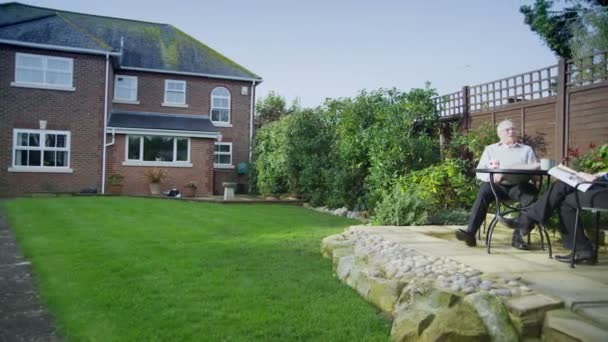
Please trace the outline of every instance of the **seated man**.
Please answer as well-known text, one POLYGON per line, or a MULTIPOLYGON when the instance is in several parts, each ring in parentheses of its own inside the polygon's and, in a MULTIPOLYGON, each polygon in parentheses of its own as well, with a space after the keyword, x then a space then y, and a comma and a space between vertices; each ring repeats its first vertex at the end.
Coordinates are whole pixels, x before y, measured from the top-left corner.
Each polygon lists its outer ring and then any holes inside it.
MULTIPOLYGON (((591 243, 584 233, 580 227, 575 237, 574 232, 577 205, 575 195, 576 189, 561 181, 556 181, 531 207, 522 212, 522 215, 516 219, 501 219, 501 221, 510 227, 519 229, 524 236, 529 233, 534 223, 544 223, 553 213, 556 208, 559 208, 559 226, 562 236, 563 244, 566 249, 572 250, 572 243, 576 240, 577 251, 575 256, 575 263, 592 261, 593 257, 593 249, 591 243)), ((603 208, 608 208, 608 193, 600 191, 605 189, 605 184, 595 184, 585 192, 579 192, 579 198, 581 206, 591 206, 603 208)), ((569 263, 572 257, 572 252, 568 255, 564 256, 555 256, 556 260, 569 263)), ((596 175, 596 179, 604 182, 608 181, 608 175, 604 173, 596 175)))
MULTIPOLYGON (((515 129, 512 121, 504 120, 496 127, 500 142, 485 147, 477 168, 496 168, 500 166, 507 168, 512 165, 533 164, 538 162, 533 149, 529 146, 516 141, 515 129)), ((489 183, 490 179, 489 174, 476 173, 477 178, 483 181, 476 198, 467 228, 456 230, 457 239, 465 242, 467 246, 476 246, 476 240, 475 235, 485 218, 488 207, 495 199, 489 183)), ((495 173, 494 178, 496 194, 502 199, 511 199, 520 202, 522 206, 526 206, 534 202, 536 194, 536 188, 530 183, 528 178, 522 179, 508 179, 495 173)), ((517 249, 528 249, 518 230, 514 231, 511 244, 517 249)))

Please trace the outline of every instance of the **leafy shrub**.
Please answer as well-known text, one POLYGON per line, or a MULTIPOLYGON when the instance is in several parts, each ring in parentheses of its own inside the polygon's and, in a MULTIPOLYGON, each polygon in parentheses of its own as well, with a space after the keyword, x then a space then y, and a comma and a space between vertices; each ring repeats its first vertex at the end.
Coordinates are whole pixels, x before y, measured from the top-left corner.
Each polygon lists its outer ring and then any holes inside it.
POLYGON ((288 187, 291 194, 299 194, 313 205, 322 205, 330 191, 327 180, 329 175, 327 170, 331 169, 333 161, 333 150, 335 138, 335 128, 333 122, 325 118, 322 111, 307 109, 293 115, 289 124, 286 129, 286 167, 288 187))
POLYGON ((579 153, 579 148, 569 149, 569 157, 573 159, 573 166, 576 170, 591 173, 595 173, 603 171, 608 171, 608 144, 606 144, 596 147, 592 144, 590 146, 590 150, 583 154, 579 153))
POLYGON ((420 187, 420 195, 429 201, 432 211, 451 208, 470 208, 475 200, 477 189, 474 178, 466 176, 464 172, 465 168, 465 162, 460 160, 450 159, 446 159, 444 162, 424 169, 412 172, 401 178, 398 182, 404 191, 413 186, 420 187))
POLYGON ((434 213, 428 218, 429 224, 438 225, 463 225, 468 223, 471 212, 467 210, 460 208, 452 208, 448 209, 442 209, 434 213))
POLYGON ((410 186, 405 192, 398 184, 391 191, 384 193, 382 199, 377 206, 372 220, 374 224, 387 225, 420 225, 426 223, 428 215, 429 201, 422 195, 422 191, 420 187, 415 185, 410 186))
POLYGON ((257 189, 262 195, 280 194, 288 192, 287 167, 287 153, 286 149, 287 131, 287 127, 291 117, 287 116, 268 124, 257 131, 254 141, 254 153, 255 159, 254 166, 257 189))
POLYGON ((451 138, 447 146, 445 153, 447 158, 467 160, 466 169, 468 173, 477 165, 486 146, 495 143, 499 140, 494 125, 490 123, 484 123, 476 128, 463 132, 457 124, 452 125, 450 134, 451 138))

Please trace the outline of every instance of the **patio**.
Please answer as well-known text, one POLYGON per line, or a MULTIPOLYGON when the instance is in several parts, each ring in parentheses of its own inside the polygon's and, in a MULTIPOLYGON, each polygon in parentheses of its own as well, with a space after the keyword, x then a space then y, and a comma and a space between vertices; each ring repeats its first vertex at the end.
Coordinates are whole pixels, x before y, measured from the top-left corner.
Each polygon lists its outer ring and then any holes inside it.
MULTIPOLYGON (((608 333, 608 254, 605 246, 600 249, 598 265, 578 265, 572 270, 569 265, 548 258, 548 252, 541 250, 538 233, 532 232, 532 251, 523 251, 510 247, 511 231, 499 225, 495 232, 492 245, 492 254, 487 255, 483 241, 478 241, 478 246, 473 248, 467 247, 453 236, 457 226, 418 226, 402 227, 380 226, 353 226, 342 235, 345 239, 326 238, 322 247, 325 254, 330 250, 336 267, 337 276, 373 303, 382 308, 378 303, 384 302, 385 311, 394 310, 395 321, 399 320, 398 308, 404 295, 398 290, 393 302, 386 306, 386 298, 378 300, 371 294, 375 285, 368 285, 381 278, 389 282, 394 280, 405 282, 406 288, 418 278, 430 279, 440 290, 466 296, 476 292, 490 292, 502 300, 513 321, 515 316, 519 322, 514 324, 521 338, 539 338, 542 330, 544 338, 558 338, 589 341, 602 340, 608 333), (400 248, 408 252, 388 252, 392 256, 409 254, 414 262, 408 272, 396 275, 390 268, 391 261, 383 260, 384 266, 370 272, 370 265, 379 260, 379 250, 386 250, 400 248), (362 267, 361 275, 353 276, 357 271, 350 268, 348 275, 343 258, 352 255, 347 251, 348 239, 356 240, 352 254, 355 258, 353 265, 362 267), (478 277, 477 287, 467 288, 472 280, 478 277), (478 285, 485 282, 493 284, 486 289, 478 285), (456 277, 465 279, 458 287, 456 277), (424 268, 418 268, 419 258, 427 258, 420 263, 424 268), (361 260, 369 260, 369 264, 361 266, 361 260), (362 281, 364 273, 373 275, 362 281), (365 240, 374 242, 365 246, 365 240), (452 271, 445 265, 454 265, 452 271)), ((561 246, 558 235, 551 234, 554 254, 568 254, 561 246)))

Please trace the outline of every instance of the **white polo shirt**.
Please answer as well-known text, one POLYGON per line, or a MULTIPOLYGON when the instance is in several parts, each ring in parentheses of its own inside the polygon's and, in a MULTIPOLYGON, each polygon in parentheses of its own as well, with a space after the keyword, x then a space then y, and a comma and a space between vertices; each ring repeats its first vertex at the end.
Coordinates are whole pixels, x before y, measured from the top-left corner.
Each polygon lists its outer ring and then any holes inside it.
MULTIPOLYGON (((489 162, 492 160, 496 160, 500 161, 500 168, 506 169, 510 166, 515 165, 538 163, 538 161, 534 151, 530 146, 520 143, 516 143, 513 145, 507 145, 501 142, 500 142, 486 146, 478 163, 477 168, 489 168, 489 162)), ((476 177, 482 181, 489 182, 489 174, 485 173, 477 173, 476 177)))

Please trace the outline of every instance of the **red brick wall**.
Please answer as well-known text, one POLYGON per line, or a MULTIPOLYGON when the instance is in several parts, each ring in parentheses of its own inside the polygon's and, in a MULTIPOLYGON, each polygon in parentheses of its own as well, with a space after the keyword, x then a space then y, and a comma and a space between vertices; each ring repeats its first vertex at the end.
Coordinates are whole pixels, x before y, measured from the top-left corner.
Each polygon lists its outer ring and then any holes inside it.
POLYGON ((33 192, 54 191, 76 191, 88 187, 100 189, 101 183, 101 158, 105 62, 105 57, 14 47, 0 44, 0 196, 14 196, 33 192), (70 167, 75 171, 68 174, 7 172, 12 165, 13 128, 39 129, 39 120, 47 120, 47 129, 71 131, 70 167), (74 58, 74 72, 73 85, 76 91, 64 91, 14 87, 9 84, 14 81, 15 69, 15 52, 19 52, 74 58))
MULTIPOLYGON (((162 191, 169 189, 176 188, 183 192, 185 191, 184 185, 191 181, 198 182, 197 195, 211 195, 213 192, 213 157, 214 139, 207 139, 191 138, 191 159, 192 167, 158 167, 164 171, 167 177, 161 184, 162 191)), ((149 190, 148 183, 143 175, 147 170, 155 167, 146 166, 127 166, 123 165, 125 158, 125 135, 116 135, 115 143, 108 148, 108 155, 107 176, 117 173, 124 175, 124 182, 123 193, 128 194, 145 195, 149 194, 149 190)))
MULTIPOLYGON (((116 71, 116 74, 134 76, 138 77, 138 100, 140 104, 128 104, 114 103, 112 108, 129 111, 187 114, 210 115, 211 103, 211 91, 216 87, 226 87, 231 93, 231 127, 217 127, 223 136, 222 142, 232 142, 232 160, 235 167, 242 162, 249 162, 249 135, 251 95, 251 82, 213 79, 209 78, 156 73, 116 71), (186 103, 189 108, 169 107, 161 105, 164 100, 164 83, 166 79, 186 81, 186 103), (250 87, 248 95, 241 95, 241 86, 250 87)), ((222 194, 221 182, 229 181, 247 184, 247 176, 238 176, 235 169, 224 170, 216 169, 215 194, 222 194)))

